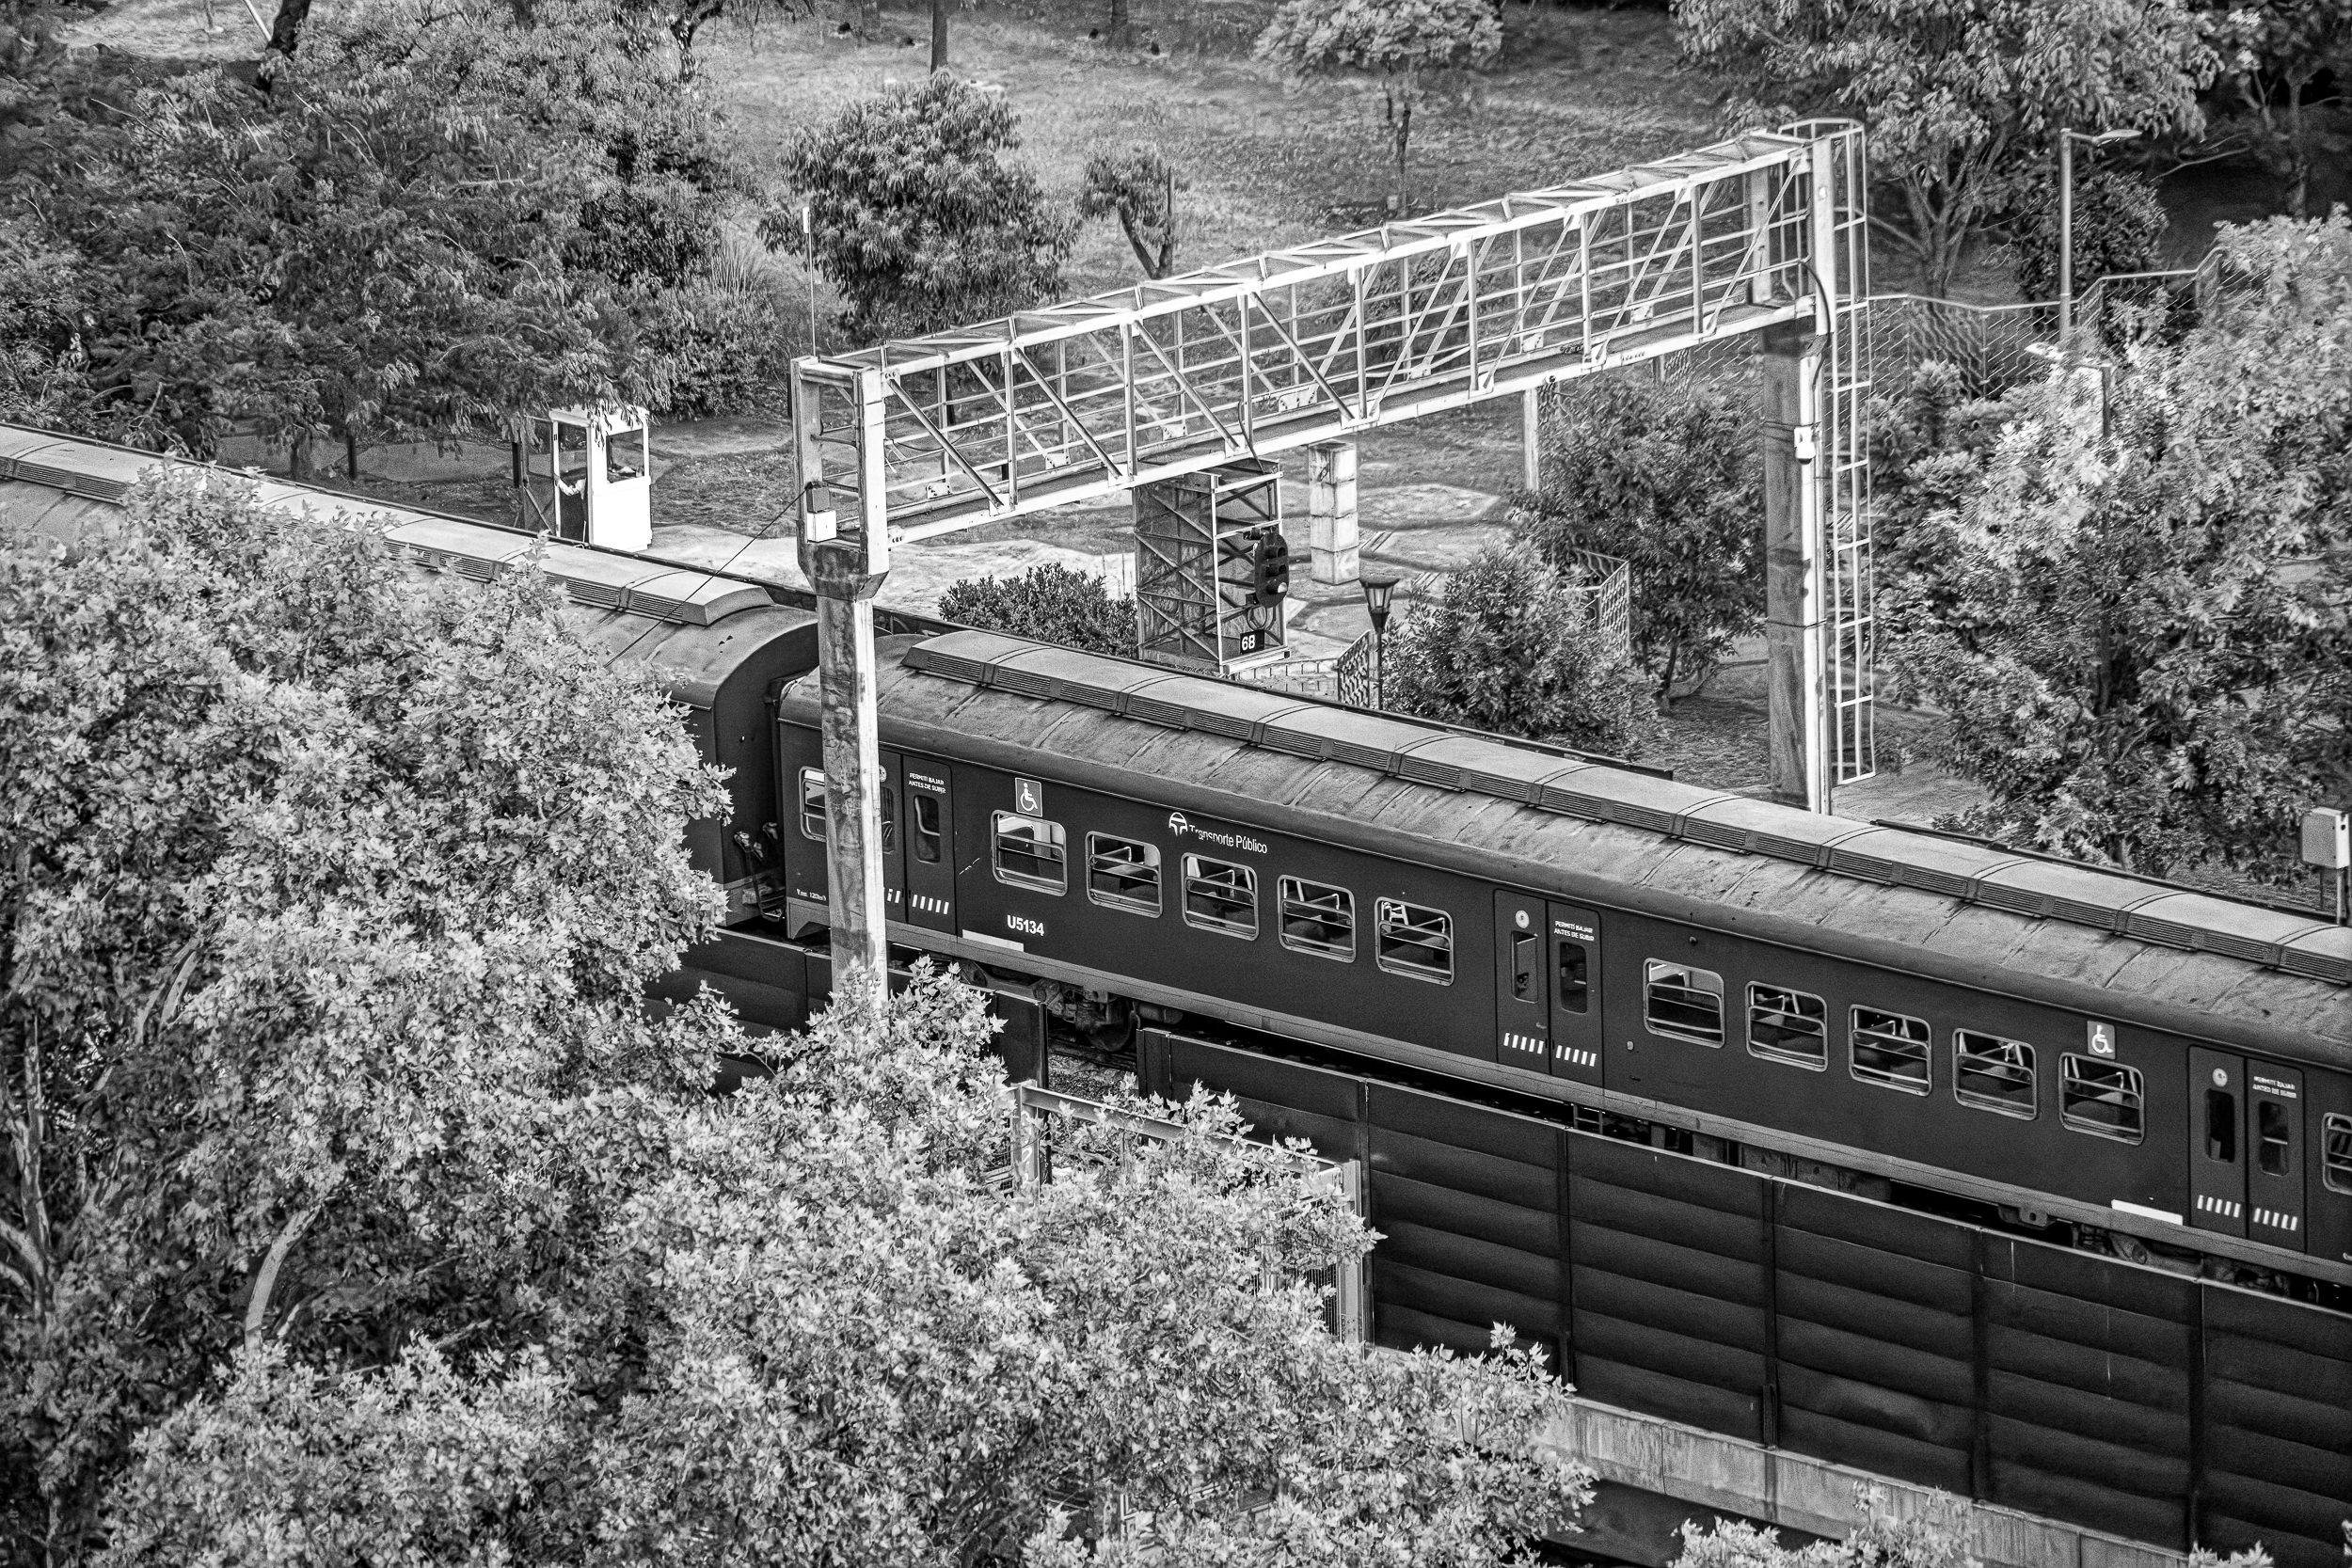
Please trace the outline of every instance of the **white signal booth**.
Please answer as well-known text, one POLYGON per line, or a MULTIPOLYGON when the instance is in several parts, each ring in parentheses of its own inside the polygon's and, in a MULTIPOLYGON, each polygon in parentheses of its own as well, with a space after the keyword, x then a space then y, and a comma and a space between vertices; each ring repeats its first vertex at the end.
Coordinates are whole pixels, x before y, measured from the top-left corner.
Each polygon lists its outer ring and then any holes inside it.
POLYGON ((608 408, 568 408, 518 417, 513 426, 513 475, 519 526, 561 539, 640 553, 650 546, 650 470, 647 414, 642 407, 624 405, 608 408))

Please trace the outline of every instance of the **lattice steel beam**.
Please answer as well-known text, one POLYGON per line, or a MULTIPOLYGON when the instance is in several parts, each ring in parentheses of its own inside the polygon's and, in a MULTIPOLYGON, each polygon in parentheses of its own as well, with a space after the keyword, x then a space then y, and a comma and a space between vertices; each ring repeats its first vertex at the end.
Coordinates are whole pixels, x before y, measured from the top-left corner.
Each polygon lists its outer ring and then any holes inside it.
POLYGON ((795 363, 796 405, 807 412, 803 473, 828 482, 847 528, 863 527, 875 541, 920 539, 1248 457, 1263 456, 1807 316, 1831 330, 1815 216, 1821 144, 1859 144, 1859 131, 1840 123, 1753 134, 1648 165, 1216 266, 967 328, 795 363))

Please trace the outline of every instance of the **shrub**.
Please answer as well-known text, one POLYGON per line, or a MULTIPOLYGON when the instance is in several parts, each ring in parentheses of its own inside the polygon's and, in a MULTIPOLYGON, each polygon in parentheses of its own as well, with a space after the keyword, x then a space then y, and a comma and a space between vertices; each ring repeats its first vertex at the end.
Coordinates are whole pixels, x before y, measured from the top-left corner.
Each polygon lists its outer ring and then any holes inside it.
MULTIPOLYGON (((2103 275, 2150 271, 2169 220, 2153 183, 2126 170, 2102 169, 2086 173, 2078 169, 2075 180, 2073 218, 2074 288, 2078 296, 2103 275)), ((2028 188, 2011 219, 2012 242, 2005 248, 2021 295, 2027 300, 2055 300, 2058 295, 2058 213, 2055 178, 2045 178, 2028 188)))
POLYGON ((1111 598, 1104 578, 1047 562, 1011 578, 987 578, 956 581, 941 597, 940 616, 975 627, 1063 644, 1091 652, 1133 657, 1137 647, 1136 610, 1133 600, 1111 598))
POLYGON ((642 341, 648 361, 660 367, 658 383, 662 394, 654 411, 677 420, 732 413, 764 404, 780 403, 792 356, 804 351, 805 332, 793 303, 768 278, 702 276, 656 296, 645 306, 642 341))
POLYGON ((1408 612, 1386 641, 1382 700, 1391 710, 1509 735, 1556 739, 1578 749, 1625 756, 1637 748, 1649 698, 1645 684, 1625 661, 1606 656, 1596 643, 1588 595, 1578 594, 1579 578, 1553 569, 1529 546, 1514 546, 1484 553, 1450 578, 1438 603, 1408 612))
POLYGON ((1625 559, 1631 568, 1634 661, 1655 681, 1661 705, 1700 689, 1736 639, 1760 626, 1764 604, 1762 480, 1755 409, 1700 383, 1649 384, 1603 376, 1564 387, 1545 418, 1542 483, 1518 522, 1518 531, 1557 569, 1570 568, 1580 548, 1625 559))
MULTIPOLYGON (((1013 111, 1003 100, 942 72, 915 87, 859 101, 833 120, 802 133, 785 152, 782 173, 812 207, 818 265, 847 299, 843 327, 861 339, 915 334, 999 316, 1035 304, 1059 292, 1059 266, 1075 242, 1077 220, 1050 210, 1035 175, 1000 158, 1019 145, 1013 111)), ((777 204, 763 218, 760 236, 773 248, 795 251, 802 244, 798 204, 777 204)))

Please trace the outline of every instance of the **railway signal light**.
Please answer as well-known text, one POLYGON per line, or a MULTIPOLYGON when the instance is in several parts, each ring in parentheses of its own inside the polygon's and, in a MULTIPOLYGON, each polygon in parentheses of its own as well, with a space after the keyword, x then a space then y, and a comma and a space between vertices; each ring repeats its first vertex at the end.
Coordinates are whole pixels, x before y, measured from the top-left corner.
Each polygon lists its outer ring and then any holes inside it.
POLYGON ((1287 539, 1279 530, 1269 529, 1259 535, 1253 549, 1251 587, 1248 597, 1249 604, 1262 609, 1277 606, 1287 594, 1290 573, 1290 548, 1287 539))

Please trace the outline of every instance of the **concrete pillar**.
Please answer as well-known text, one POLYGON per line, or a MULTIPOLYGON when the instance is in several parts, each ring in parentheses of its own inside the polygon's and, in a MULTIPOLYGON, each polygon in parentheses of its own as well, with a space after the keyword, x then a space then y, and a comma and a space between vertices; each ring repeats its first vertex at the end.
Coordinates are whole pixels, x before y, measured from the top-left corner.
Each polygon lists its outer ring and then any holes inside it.
POLYGON ((1359 572, 1359 531, 1357 481, 1357 446, 1352 440, 1312 444, 1308 450, 1309 493, 1312 581, 1326 585, 1343 585, 1356 581, 1359 572))
POLYGON ((1826 689, 1825 550, 1818 436, 1822 341, 1803 322, 1770 326, 1763 333, 1762 457, 1765 513, 1767 689, 1772 789, 1774 799, 1820 813, 1831 810, 1826 689))
POLYGON ((1521 472, 1521 487, 1530 492, 1537 491, 1541 485, 1540 388, 1529 388, 1522 394, 1521 472))
POLYGON ((880 1017, 888 1004, 886 910, 880 826, 881 773, 879 758, 874 596, 888 572, 889 546, 882 499, 884 483, 879 377, 869 371, 845 389, 857 396, 860 418, 856 532, 843 530, 825 485, 817 390, 802 371, 805 361, 794 368, 794 404, 802 476, 800 562, 817 595, 821 749, 825 771, 830 940, 835 998, 851 995, 880 1017))

